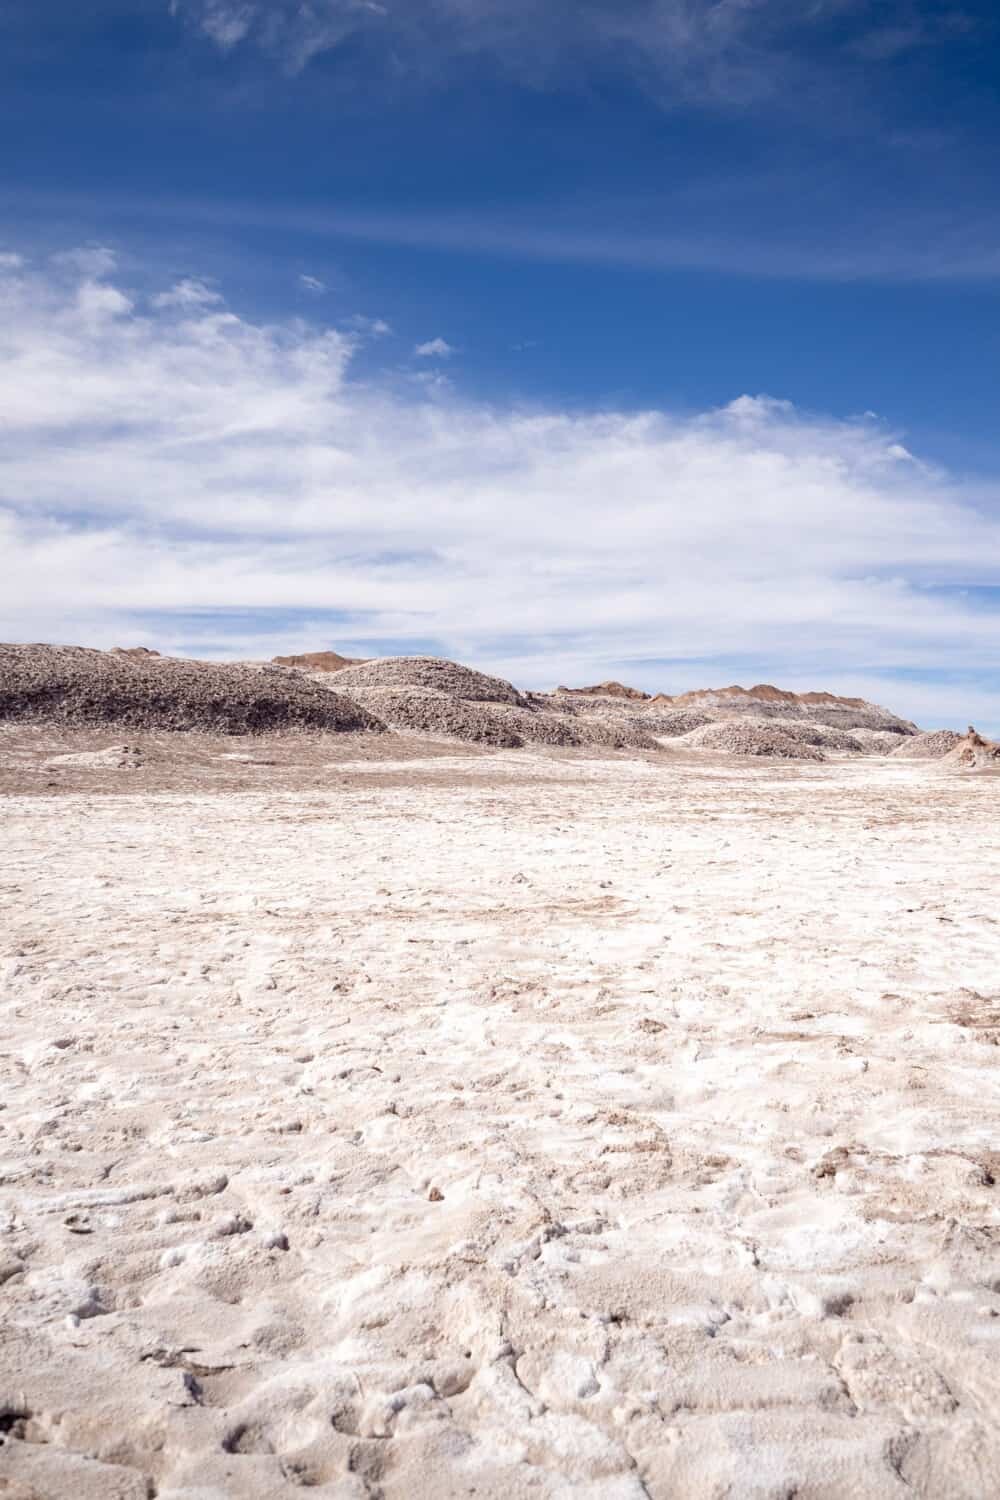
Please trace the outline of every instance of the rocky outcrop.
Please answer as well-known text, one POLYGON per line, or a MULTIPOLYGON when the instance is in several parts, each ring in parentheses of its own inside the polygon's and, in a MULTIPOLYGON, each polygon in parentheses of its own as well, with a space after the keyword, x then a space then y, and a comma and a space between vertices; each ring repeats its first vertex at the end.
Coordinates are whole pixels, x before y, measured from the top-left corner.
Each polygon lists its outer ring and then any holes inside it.
POLYGON ((346 657, 334 651, 326 650, 293 655, 279 656, 272 658, 273 664, 310 672, 329 673, 341 671, 347 667, 359 664, 367 659, 346 657))
POLYGON ((626 685, 611 679, 598 685, 576 688, 561 686, 555 690, 557 694, 592 697, 601 697, 637 701, 648 701, 651 695, 643 691, 626 685))

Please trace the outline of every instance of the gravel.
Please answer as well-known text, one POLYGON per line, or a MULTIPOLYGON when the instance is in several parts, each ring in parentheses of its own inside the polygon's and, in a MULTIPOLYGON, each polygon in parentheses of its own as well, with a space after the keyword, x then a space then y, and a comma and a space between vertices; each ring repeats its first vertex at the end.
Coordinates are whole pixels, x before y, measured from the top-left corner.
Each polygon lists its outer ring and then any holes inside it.
POLYGON ((891 752, 894 758, 934 759, 943 757, 962 743, 964 737, 955 731, 943 729, 908 737, 891 752))

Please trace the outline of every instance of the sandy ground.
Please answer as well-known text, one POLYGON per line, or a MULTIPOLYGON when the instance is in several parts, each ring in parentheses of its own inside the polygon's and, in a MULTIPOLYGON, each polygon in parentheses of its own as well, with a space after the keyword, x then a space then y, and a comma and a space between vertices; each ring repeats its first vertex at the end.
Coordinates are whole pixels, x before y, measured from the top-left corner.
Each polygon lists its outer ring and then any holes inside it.
MULTIPOLYGON (((437 755, 412 748, 196 746, 133 769, 104 761, 48 764, 37 737, 6 738, 0 879, 0 1495, 5 1500, 287 1497, 307 1487, 343 1500, 520 1500, 882 1500, 977 1500, 1000 1492, 1000 780, 882 759, 804 766, 542 755, 437 755)), ((51 756, 102 754, 108 738, 50 745, 51 756)))

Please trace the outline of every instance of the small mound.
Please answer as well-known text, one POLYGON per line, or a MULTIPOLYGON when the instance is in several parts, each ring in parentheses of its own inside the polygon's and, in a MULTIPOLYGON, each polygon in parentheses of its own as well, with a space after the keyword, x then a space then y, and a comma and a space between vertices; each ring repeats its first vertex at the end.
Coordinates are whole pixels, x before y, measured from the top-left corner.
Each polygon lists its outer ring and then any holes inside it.
POLYGON ((520 748, 532 744, 572 747, 591 746, 656 749, 654 740, 629 726, 594 721, 578 722, 554 713, 502 703, 460 699, 438 689, 414 687, 377 687, 352 690, 357 701, 394 730, 466 741, 501 748, 520 748))
POLYGON ((750 723, 744 720, 722 721, 705 725, 684 736, 682 743, 701 750, 709 750, 741 756, 752 756, 815 761, 825 761, 822 751, 802 739, 794 738, 783 730, 764 725, 750 723))
MULTIPOLYGON (((856 754, 863 753, 864 747, 861 741, 854 732, 819 723, 808 721, 786 721, 781 721, 780 732, 802 743, 835 752, 856 754)), ((764 721, 761 727, 773 728, 773 721, 764 721)))
POLYGON ((651 696, 647 693, 612 680, 597 685, 579 688, 557 687, 556 693, 576 696, 601 697, 641 701, 647 701, 651 696))
POLYGON ((855 732, 824 725, 814 725, 820 735, 819 744, 821 748, 839 753, 852 754, 867 754, 867 748, 864 742, 855 732))
POLYGON ((961 738, 958 744, 942 758, 942 763, 966 769, 1000 769, 1000 744, 986 740, 970 726, 967 735, 961 738))
POLYGON ((864 753, 862 743, 854 733, 818 722, 797 719, 776 721, 766 717, 742 716, 736 720, 707 721, 721 725, 737 725, 760 733, 763 742, 776 733, 801 745, 837 753, 854 754, 864 753))
POLYGON ((97 751, 61 753, 48 758, 45 762, 45 766, 56 767, 62 766, 94 769, 140 769, 145 762, 141 747, 122 745, 97 751))
POLYGON ((650 706, 643 715, 643 723, 651 734, 666 738, 680 737, 715 721, 709 715, 690 710, 662 711, 650 706))
POLYGON ((338 674, 338 690, 352 695, 373 689, 400 688, 431 689, 463 701, 502 703, 526 707, 526 698, 508 682, 445 659, 425 656, 381 658, 346 668, 338 674))
POLYGON ((895 731, 886 729, 876 729, 859 726, 853 726, 849 733, 858 741, 864 754, 871 755, 890 755, 909 737, 895 731))
POLYGON ((519 748, 524 742, 515 722, 509 719, 500 706, 487 702, 462 700, 438 689, 405 685, 361 687, 352 684, 352 694, 356 702, 396 731, 463 740, 499 748, 519 748))
POLYGON ((937 759, 945 756, 963 742, 963 737, 955 731, 945 729, 928 732, 905 738, 899 745, 890 752, 894 758, 911 759, 937 759))
POLYGON ((336 652, 327 650, 276 657, 272 658, 272 664, 314 672, 338 672, 350 666, 360 664, 366 659, 345 657, 336 652))
POLYGON ((588 718, 571 721, 579 744, 617 749, 640 749, 655 750, 659 748, 655 736, 632 719, 588 718))
POLYGON ((385 728, 377 719, 349 699, 318 686, 294 672, 272 666, 252 666, 245 663, 215 663, 50 645, 0 645, 0 719, 67 724, 115 725, 142 730, 192 731, 247 735, 289 731, 376 732, 385 728))

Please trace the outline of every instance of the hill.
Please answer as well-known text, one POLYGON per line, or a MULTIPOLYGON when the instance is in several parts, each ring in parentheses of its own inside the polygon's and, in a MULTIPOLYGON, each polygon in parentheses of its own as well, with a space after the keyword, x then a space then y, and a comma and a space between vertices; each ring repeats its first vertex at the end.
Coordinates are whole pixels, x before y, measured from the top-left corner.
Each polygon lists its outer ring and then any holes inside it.
POLYGON ((152 655, 64 646, 0 644, 0 719, 74 725, 112 725, 142 730, 178 730, 250 735, 282 731, 380 732, 384 727, 375 716, 350 699, 312 683, 300 674, 277 666, 242 663, 211 663, 152 655))

